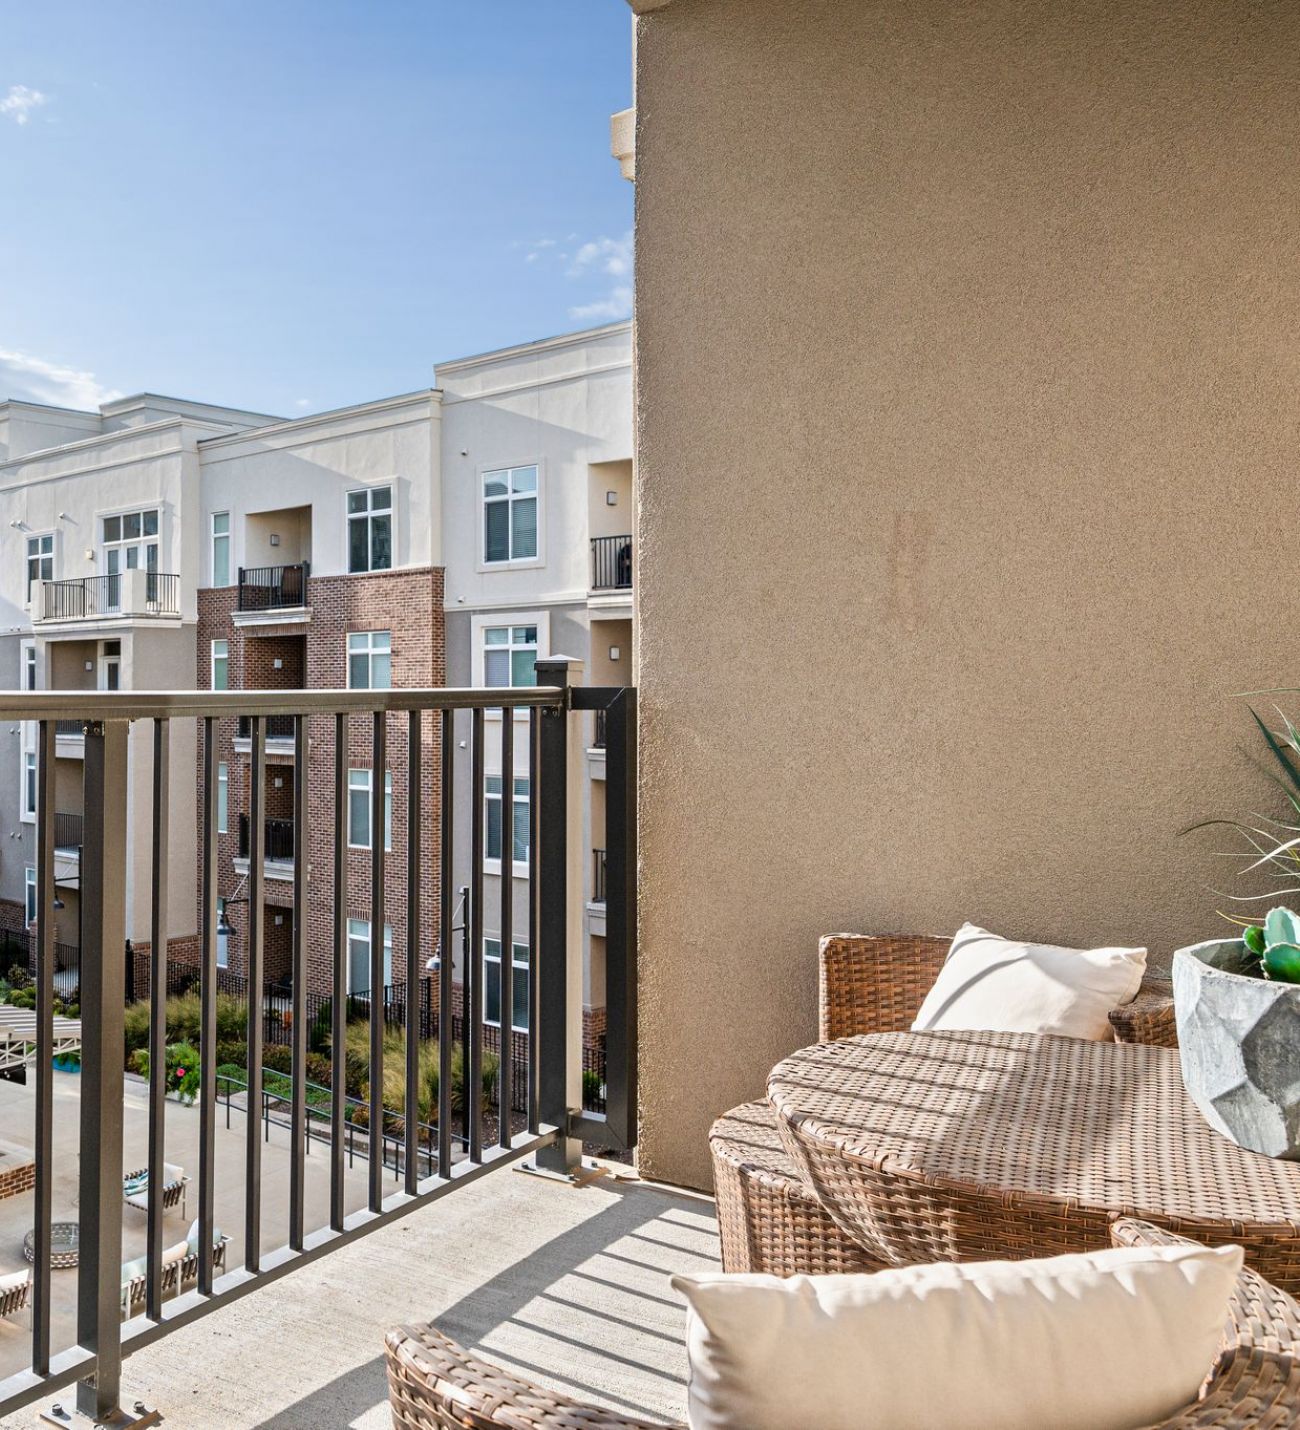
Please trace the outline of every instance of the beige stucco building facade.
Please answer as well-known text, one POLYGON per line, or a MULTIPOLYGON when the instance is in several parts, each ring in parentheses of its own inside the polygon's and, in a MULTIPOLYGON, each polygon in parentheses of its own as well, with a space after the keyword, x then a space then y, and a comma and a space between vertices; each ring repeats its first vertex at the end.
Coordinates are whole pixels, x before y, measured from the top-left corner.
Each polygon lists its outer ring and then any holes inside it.
POLYGON ((651 1176, 705 1184, 709 1118, 761 1092, 769 1065, 815 1035, 816 938, 828 930, 949 932, 966 917, 1006 933, 1062 942, 1148 942, 1155 958, 1217 930, 1213 845, 1179 838, 1186 823, 1268 800, 1249 760, 1244 689, 1300 683, 1291 635, 1291 532, 1299 419, 1300 8, 1203 0, 798 3, 781 0, 663 0, 637 6, 637 341, 643 1167, 651 1176))

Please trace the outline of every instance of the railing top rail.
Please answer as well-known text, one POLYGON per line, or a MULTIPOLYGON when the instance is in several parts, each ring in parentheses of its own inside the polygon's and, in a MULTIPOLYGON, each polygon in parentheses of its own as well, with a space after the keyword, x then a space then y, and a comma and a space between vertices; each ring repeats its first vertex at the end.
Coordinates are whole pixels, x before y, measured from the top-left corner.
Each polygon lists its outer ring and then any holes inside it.
POLYGON ((0 720, 31 721, 76 718, 95 721, 177 718, 392 712, 419 710, 494 709, 502 706, 558 708, 565 704, 566 692, 556 686, 527 686, 523 687, 411 688, 384 690, 294 690, 248 691, 118 692, 79 690, 22 692, 0 691, 0 720))

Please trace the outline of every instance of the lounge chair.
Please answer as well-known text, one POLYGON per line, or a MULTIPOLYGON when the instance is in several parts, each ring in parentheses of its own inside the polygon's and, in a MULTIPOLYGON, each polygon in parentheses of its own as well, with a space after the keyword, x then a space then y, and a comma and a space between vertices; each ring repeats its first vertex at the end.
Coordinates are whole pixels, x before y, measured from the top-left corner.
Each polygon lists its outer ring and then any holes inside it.
MULTIPOLYGON (((183 1218, 186 1212, 186 1190, 189 1179, 180 1165, 164 1163, 163 1207, 164 1213, 179 1206, 183 1218)), ((123 1180, 124 1201, 126 1205, 147 1212, 148 1206, 147 1168, 126 1173, 123 1180)))

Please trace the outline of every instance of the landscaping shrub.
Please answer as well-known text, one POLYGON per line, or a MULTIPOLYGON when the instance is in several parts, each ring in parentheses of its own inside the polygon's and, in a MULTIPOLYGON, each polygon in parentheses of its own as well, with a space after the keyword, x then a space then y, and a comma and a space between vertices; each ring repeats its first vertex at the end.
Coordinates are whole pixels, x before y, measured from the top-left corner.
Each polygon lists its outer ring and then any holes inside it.
MULTIPOLYGON (((166 1084, 168 1092, 178 1093, 183 1100, 192 1101, 199 1090, 199 1052, 192 1044, 182 1041, 166 1046, 166 1084)), ((148 1077, 150 1064, 148 1049, 137 1049, 133 1055, 133 1062, 143 1076, 148 1077)))
MULTIPOLYGON (((201 1004, 197 993, 188 993, 169 998, 166 1005, 166 1025, 168 1041, 187 1043, 197 1047, 200 1041, 201 1004)), ((246 1032, 246 1005, 232 995, 217 993, 215 1005, 216 1025, 218 1044, 241 1039, 246 1032)), ((150 1004, 146 1001, 126 1006, 124 1022, 126 1052, 148 1046, 149 1037, 150 1004)))
POLYGON ((582 1075, 583 1104, 601 1101, 603 1097, 603 1081, 600 1074, 587 1068, 582 1075))

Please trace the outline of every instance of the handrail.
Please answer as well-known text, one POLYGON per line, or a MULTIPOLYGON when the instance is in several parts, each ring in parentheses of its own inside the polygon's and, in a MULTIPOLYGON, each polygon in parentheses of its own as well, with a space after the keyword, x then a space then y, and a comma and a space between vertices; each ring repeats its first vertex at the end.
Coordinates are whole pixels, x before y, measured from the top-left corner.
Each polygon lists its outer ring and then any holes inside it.
POLYGON ((552 685, 526 687, 394 689, 132 692, 70 690, 0 691, 0 721, 60 720, 75 717, 85 722, 194 717, 229 718, 239 716, 304 715, 495 709, 507 704, 519 708, 567 708, 568 692, 552 685))

